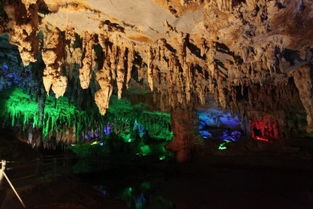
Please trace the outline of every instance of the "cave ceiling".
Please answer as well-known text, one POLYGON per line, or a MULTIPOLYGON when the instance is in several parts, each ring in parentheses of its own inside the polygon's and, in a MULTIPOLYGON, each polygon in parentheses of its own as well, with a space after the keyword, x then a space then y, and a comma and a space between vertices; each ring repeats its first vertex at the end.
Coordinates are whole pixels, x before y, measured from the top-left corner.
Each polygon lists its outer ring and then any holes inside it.
POLYGON ((236 106, 239 93, 238 89, 255 86, 270 86, 270 90, 280 86, 282 92, 291 87, 283 88, 291 83, 296 88, 301 102, 307 115, 308 129, 313 131, 313 103, 311 71, 312 67, 313 31, 313 1, 307 0, 105 0, 2 0, 3 13, 0 19, 1 24, 0 33, 9 33, 10 43, 17 46, 24 66, 37 61, 39 53, 45 65, 42 78, 46 93, 53 91, 56 97, 63 96, 72 77, 70 71, 78 71, 81 89, 88 89, 93 82, 99 86, 93 97, 101 114, 105 114, 112 94, 116 93, 121 98, 125 89, 129 88, 132 82, 141 80, 153 92, 157 93, 161 105, 173 108, 207 103, 208 95, 213 95, 221 107, 227 107, 230 103, 236 106))

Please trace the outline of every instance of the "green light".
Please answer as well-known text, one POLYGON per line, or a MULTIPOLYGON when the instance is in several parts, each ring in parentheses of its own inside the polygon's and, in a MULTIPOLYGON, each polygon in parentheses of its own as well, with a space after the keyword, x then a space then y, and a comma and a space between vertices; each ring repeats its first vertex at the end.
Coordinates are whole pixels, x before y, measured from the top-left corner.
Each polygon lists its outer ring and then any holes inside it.
POLYGON ((227 150, 228 149, 226 145, 232 141, 225 140, 227 141, 225 141, 219 145, 218 150, 227 150))
POLYGON ((133 188, 131 187, 127 187, 127 189, 126 187, 122 193, 122 197, 125 199, 133 197, 132 196, 133 188))
POLYGON ((100 143, 97 141, 95 141, 90 144, 92 145, 98 145, 100 143))
POLYGON ((225 143, 223 143, 219 145, 218 149, 221 150, 227 150, 227 146, 226 148, 225 143))
POLYGON ((166 159, 166 156, 161 156, 160 155, 159 160, 161 160, 161 161, 166 159))
POLYGON ((131 143, 133 141, 131 137, 131 136, 130 132, 129 134, 122 133, 118 134, 122 137, 123 141, 127 143, 131 143))
POLYGON ((151 149, 149 145, 144 145, 140 147, 140 153, 144 156, 146 156, 150 154, 151 153, 151 149))
MULTIPOLYGON (((0 99, 0 103, 3 104, 0 108, 2 119, 11 121, 11 125, 14 126, 21 124, 25 127, 30 125, 34 128, 38 128, 42 129, 43 136, 49 136, 52 132, 65 130, 70 127, 75 127, 76 133, 78 135, 84 130, 97 126, 103 126, 108 122, 114 125, 114 131, 124 130, 126 126, 130 130, 132 125, 136 121, 144 126, 150 136, 154 138, 168 141, 172 140, 173 134, 170 129, 170 114, 166 113, 154 112, 145 111, 142 105, 132 105, 126 100, 119 100, 113 96, 107 115, 103 117, 100 116, 96 108, 85 111, 79 109, 65 97, 61 97, 57 100, 52 96, 47 97, 44 105, 43 120, 41 121, 39 106, 35 99, 21 89, 16 88, 1 92, 0 99)), ((129 135, 125 135, 125 142, 132 142, 132 140, 129 135)))
POLYGON ((22 91, 22 89, 16 88, 8 91, 1 92, 0 100, 0 104, 5 104, 2 106, 0 106, 1 115, 3 120, 7 121, 11 121, 11 126, 22 125, 24 128, 30 125, 34 128, 41 129, 43 137, 47 137, 53 132, 60 132, 64 131, 70 127, 75 127, 76 133, 80 133, 82 125, 81 123, 88 121, 88 115, 86 112, 78 110, 74 105, 70 103, 66 97, 62 97, 57 100, 51 96, 46 98, 44 111, 43 114, 43 119, 41 122, 40 115, 40 110, 38 105, 34 98, 22 91))
POLYGON ((112 146, 126 146, 119 142, 128 143, 127 148, 134 156, 137 150, 142 156, 154 155, 158 159, 162 160, 171 155, 165 148, 166 144, 173 139, 173 133, 170 129, 171 125, 171 119, 170 114, 166 113, 146 111, 143 105, 131 105, 130 102, 124 99, 119 100, 115 97, 112 97, 108 111, 104 117, 100 115, 96 106, 83 110, 77 107, 74 102, 70 101, 67 97, 61 97, 57 100, 52 96, 47 96, 46 99, 40 99, 44 101, 44 105, 39 105, 35 97, 33 97, 19 88, 15 88, 0 92, 0 115, 1 121, 7 125, 20 127, 25 130, 31 127, 41 132, 43 140, 66 132, 72 129, 77 140, 86 140, 91 130, 99 134, 99 140, 108 140, 108 146, 92 146, 99 144, 99 142, 71 144, 70 149, 81 157, 100 156, 107 155, 112 152, 109 144, 115 144, 112 146), (107 124, 111 125, 112 136, 105 136, 103 132, 104 128, 107 124), (140 123, 145 131, 144 135, 133 129, 135 123, 140 123))
POLYGON ((149 182, 144 182, 142 183, 141 184, 141 188, 143 191, 147 191, 147 190, 151 189, 151 183, 149 182))

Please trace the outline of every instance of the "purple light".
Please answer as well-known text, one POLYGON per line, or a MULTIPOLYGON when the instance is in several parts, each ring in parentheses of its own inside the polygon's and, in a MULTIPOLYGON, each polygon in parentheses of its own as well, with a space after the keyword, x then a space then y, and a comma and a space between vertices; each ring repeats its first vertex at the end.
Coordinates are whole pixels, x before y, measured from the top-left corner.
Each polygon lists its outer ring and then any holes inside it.
POLYGON ((107 123, 104 128, 104 134, 106 135, 110 135, 112 130, 112 126, 108 123, 107 123))

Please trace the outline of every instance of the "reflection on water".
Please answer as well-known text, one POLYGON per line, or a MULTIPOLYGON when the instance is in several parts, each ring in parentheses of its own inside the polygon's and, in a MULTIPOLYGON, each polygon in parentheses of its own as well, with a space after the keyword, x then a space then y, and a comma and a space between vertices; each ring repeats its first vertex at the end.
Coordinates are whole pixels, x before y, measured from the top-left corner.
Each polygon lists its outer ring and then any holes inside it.
POLYGON ((144 182, 137 185, 128 186, 124 188, 121 188, 115 189, 117 193, 115 193, 108 188, 107 186, 103 185, 98 185, 94 187, 97 190, 105 197, 116 197, 121 200, 124 201, 129 209, 146 209, 150 208, 159 209, 172 209, 173 207, 173 203, 161 195, 157 194, 154 192, 152 187, 156 187, 149 182, 144 182))
MULTIPOLYGON (((73 168, 76 164, 76 160, 55 155, 41 158, 36 161, 30 161, 26 164, 18 161, 7 165, 12 169, 7 171, 9 176, 29 208, 40 209, 56 209, 60 208, 87 209, 98 209, 102 208, 119 209, 227 209, 249 209, 253 208, 282 209, 310 209, 313 202, 313 192, 312 169, 295 171, 291 169, 284 169, 248 166, 236 168, 229 165, 222 167, 211 164, 186 164, 182 166, 167 162, 147 164, 104 164, 102 172, 95 172, 73 173, 73 168)), ((1 187, 0 198, 1 209, 20 208, 19 204, 5 182, 1 187)), ((227 162, 242 162, 244 158, 232 157, 227 162)), ((285 163, 280 159, 276 159, 272 156, 267 158, 270 162, 276 160, 281 164, 285 163)), ((217 162, 219 158, 214 158, 211 162, 217 162)), ((250 157, 251 162, 255 157, 250 157)))

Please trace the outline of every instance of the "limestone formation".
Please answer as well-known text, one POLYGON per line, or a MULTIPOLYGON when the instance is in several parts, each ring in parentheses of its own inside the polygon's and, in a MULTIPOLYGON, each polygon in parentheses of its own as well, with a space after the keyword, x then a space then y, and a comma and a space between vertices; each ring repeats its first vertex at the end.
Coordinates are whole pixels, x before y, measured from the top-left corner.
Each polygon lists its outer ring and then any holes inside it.
POLYGON ((99 111, 101 115, 105 115, 106 112, 109 106, 110 97, 111 97, 113 90, 111 75, 109 60, 105 60, 105 62, 102 69, 97 72, 96 75, 96 79, 98 83, 100 86, 100 90, 97 91, 95 95, 95 101, 99 109, 99 111))
POLYGON ((4 10, 8 18, 7 26, 5 27, 9 30, 10 38, 10 43, 17 45, 20 53, 21 58, 25 66, 29 65, 30 62, 36 62, 36 56, 38 52, 39 44, 39 39, 37 38, 37 34, 39 25, 39 21, 37 13, 38 11, 38 6, 34 3, 32 7, 29 7, 29 2, 25 5, 21 3, 17 2, 13 2, 13 3, 5 1, 3 5, 4 10))
POLYGON ((94 54, 93 46, 94 44, 92 35, 87 32, 85 32, 83 39, 84 59, 83 57, 82 63, 82 67, 81 67, 79 76, 80 80, 81 87, 86 90, 89 86, 93 68, 92 70, 94 60, 95 52, 94 54))
POLYGON ((60 36, 60 32, 56 29, 52 29, 46 28, 47 33, 44 39, 44 42, 42 54, 42 58, 46 66, 43 73, 43 82, 46 92, 49 93, 51 88, 55 94, 56 98, 63 96, 66 90, 68 81, 67 77, 63 76, 61 72, 62 66, 62 60, 64 52, 64 49, 62 41, 62 37, 60 36))
MULTIPOLYGON (((38 53, 39 40, 37 34, 44 33, 44 45, 41 53, 46 66, 43 79, 47 92, 51 87, 58 97, 63 95, 68 81, 62 74, 62 70, 68 71, 74 63, 79 66, 79 76, 81 87, 87 89, 94 83, 100 84, 94 97, 101 114, 105 114, 111 94, 115 91, 119 98, 123 95, 124 87, 128 88, 132 80, 146 86, 157 95, 156 99, 164 110, 168 111, 179 108, 184 108, 206 103, 209 95, 213 95, 222 107, 238 108, 238 89, 245 89, 250 86, 287 86, 290 79, 294 80, 304 107, 308 116, 308 131, 312 130, 312 103, 310 71, 312 67, 313 30, 311 26, 312 20, 313 1, 307 0, 147 0, 143 2, 139 0, 131 0, 100 1, 91 0, 81 1, 76 0, 60 1, 43 0, 44 4, 38 4, 38 1, 16 0, 18 1, 5 1, 6 25, 12 43, 18 46, 24 65, 34 62, 38 53), (100 50, 103 58, 97 57, 100 50), (48 10, 45 15, 41 14, 43 10, 48 10), (118 8, 114 5, 124 5, 118 8)), ((252 97, 247 97, 253 104, 252 97)))

